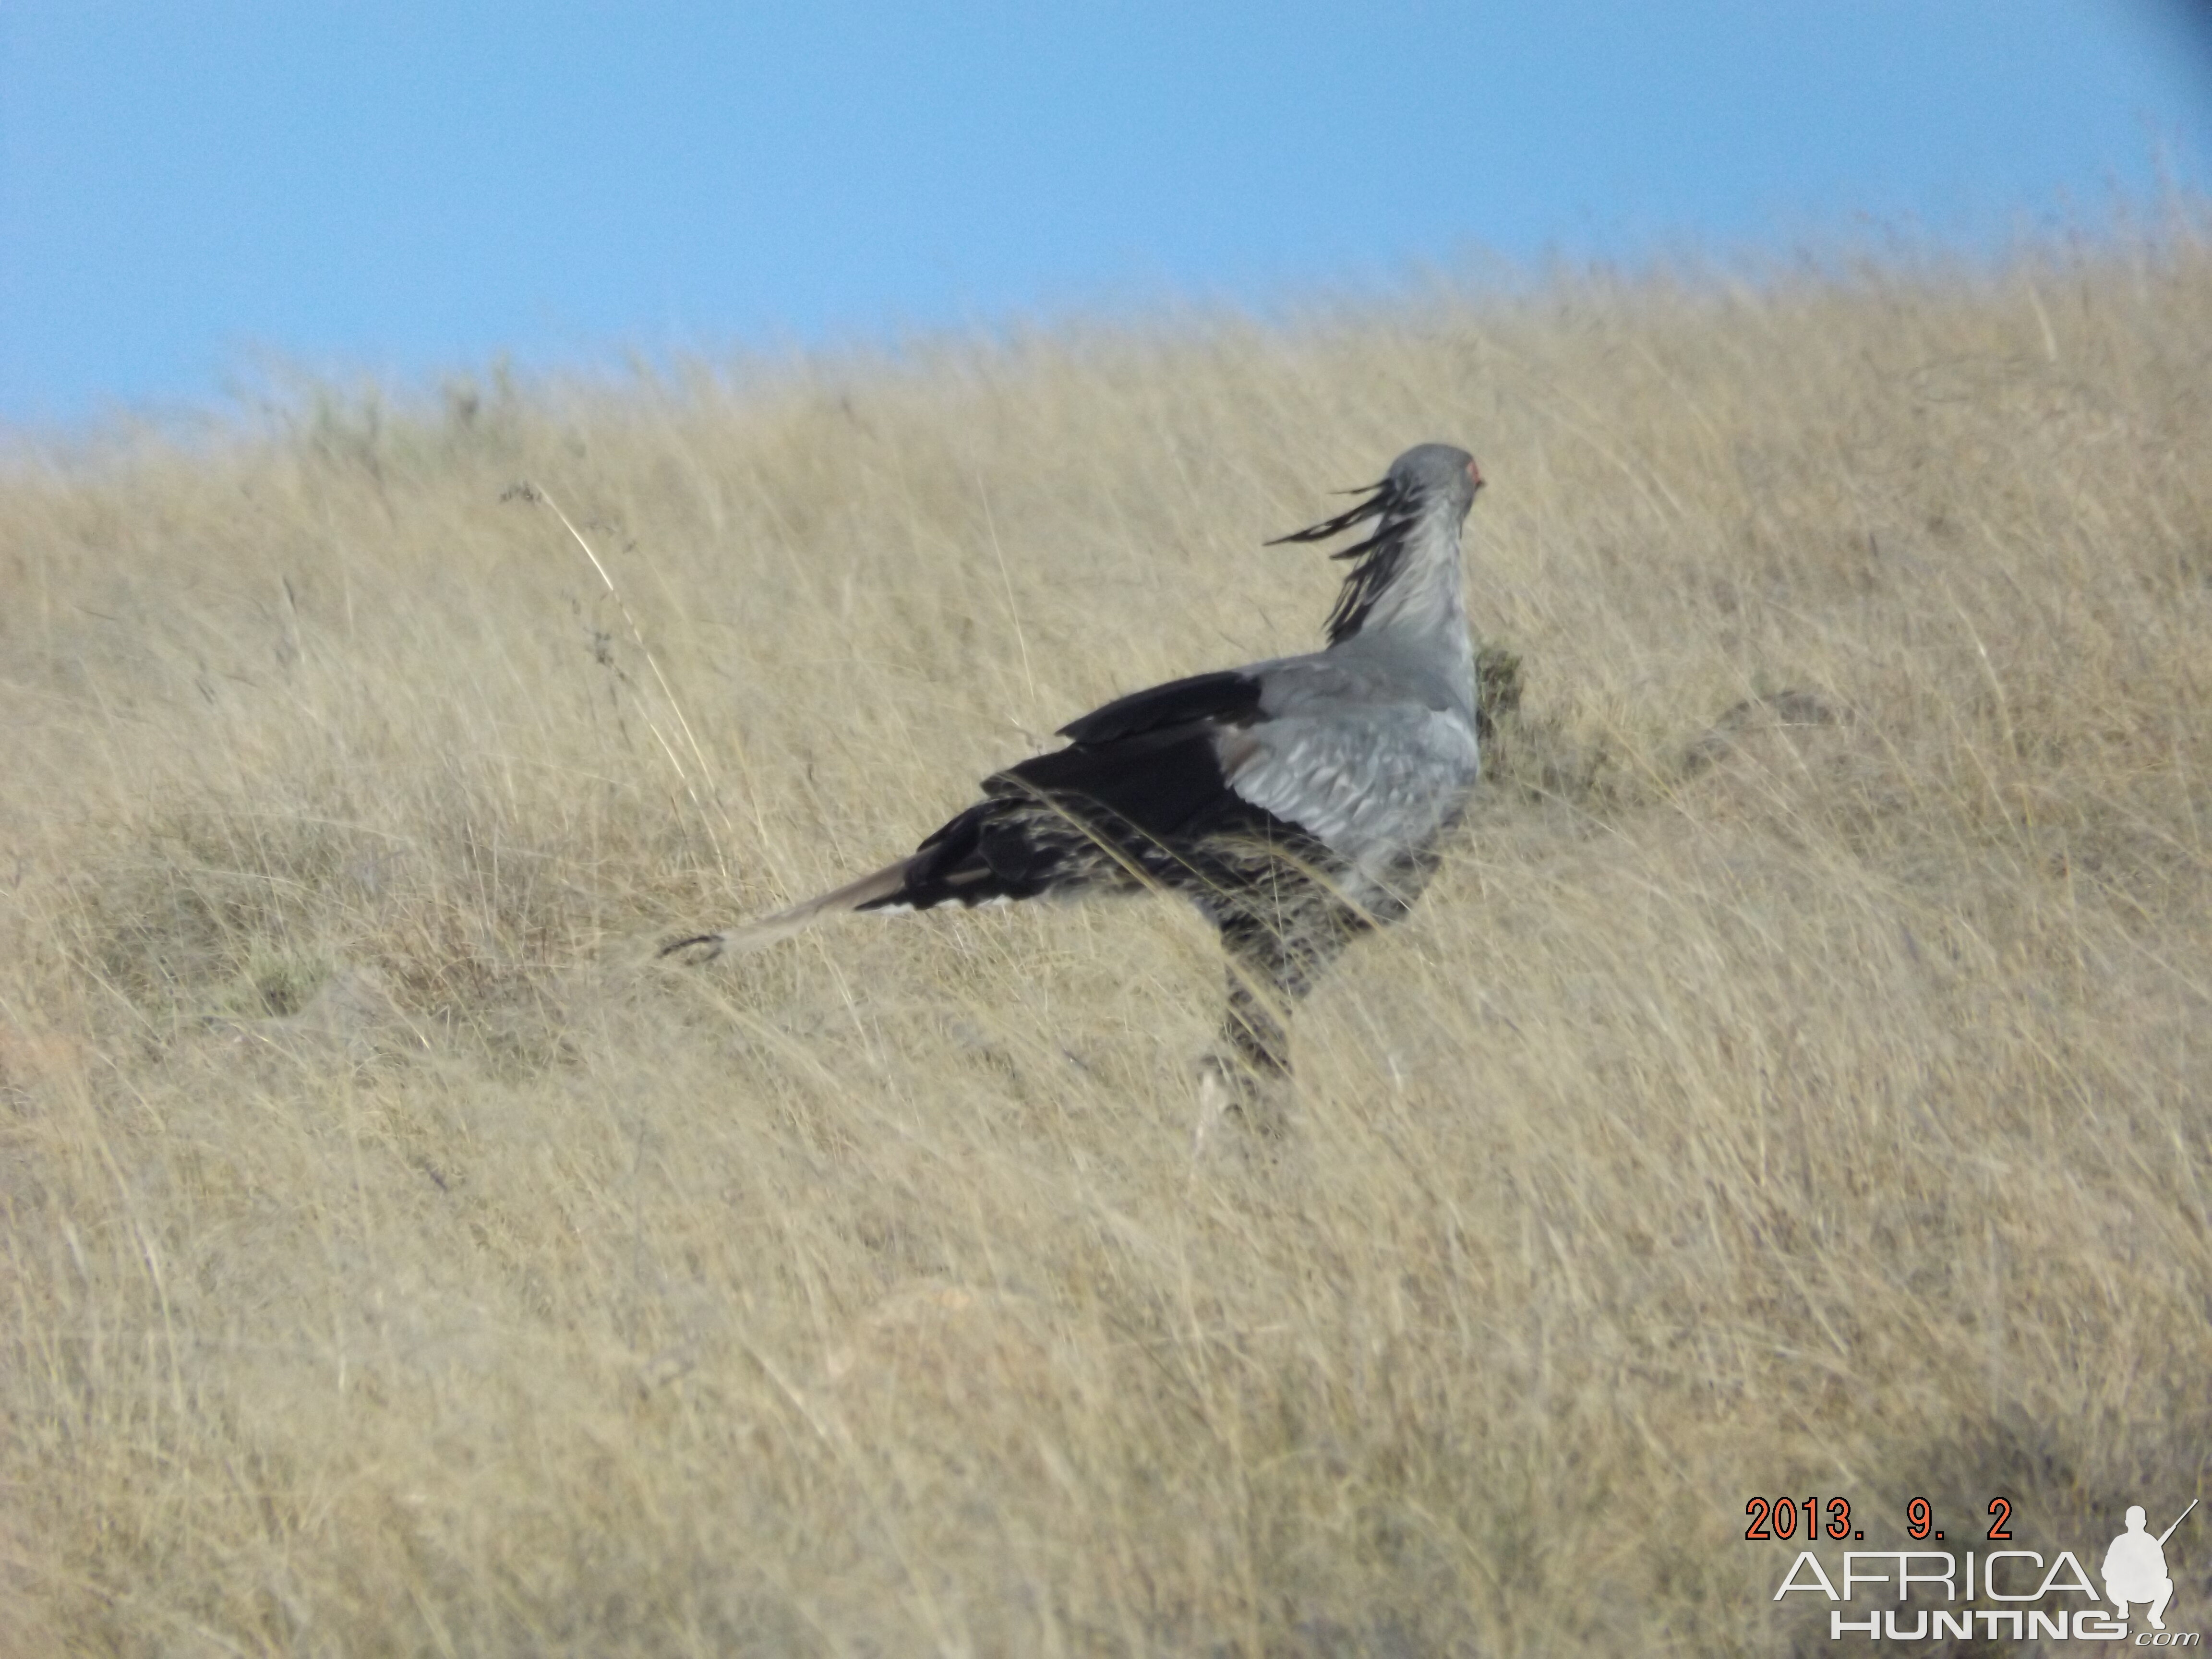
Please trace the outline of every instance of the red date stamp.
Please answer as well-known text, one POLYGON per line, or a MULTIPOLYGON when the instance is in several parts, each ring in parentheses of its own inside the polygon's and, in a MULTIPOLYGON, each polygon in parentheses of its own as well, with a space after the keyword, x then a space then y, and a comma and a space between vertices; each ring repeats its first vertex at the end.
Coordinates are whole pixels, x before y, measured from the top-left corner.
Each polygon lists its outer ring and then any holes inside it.
MULTIPOLYGON (((1853 1528, 1850 1501, 1842 1497, 1769 1498, 1753 1496, 1744 1507, 1750 1520, 1743 1536, 1752 1541, 1790 1540, 1801 1537, 1808 1543, 1824 1535, 1836 1540, 1863 1541, 1864 1531, 1853 1528)), ((1915 1541, 1942 1540, 1946 1534, 1934 1527, 1934 1507, 1925 1496, 1915 1496, 1905 1507, 1905 1532, 1915 1541)), ((1990 1521, 1985 1536, 1989 1541, 2009 1541, 2013 1536, 2008 1528, 2013 1506, 2008 1498, 1993 1497, 1985 1508, 1990 1521)))

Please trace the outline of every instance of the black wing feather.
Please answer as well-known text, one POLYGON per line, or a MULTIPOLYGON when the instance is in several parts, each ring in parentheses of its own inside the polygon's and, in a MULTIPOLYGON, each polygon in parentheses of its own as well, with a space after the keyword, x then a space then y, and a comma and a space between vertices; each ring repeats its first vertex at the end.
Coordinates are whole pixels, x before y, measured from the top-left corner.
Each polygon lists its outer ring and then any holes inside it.
POLYGON ((1079 744, 1094 745, 1113 742, 1144 732, 1208 720, 1233 723, 1248 721, 1257 714, 1261 689, 1259 679, 1241 671, 1220 671, 1173 681, 1122 696, 1062 726, 1057 733, 1079 744))
POLYGON ((1172 877, 1202 840, 1227 834, 1293 842, 1302 833, 1236 794, 1224 773, 1218 741, 1222 730, 1260 720, 1261 682, 1246 672, 1228 670, 1176 681, 1121 697, 1061 728, 1069 746, 1021 763, 985 780, 985 799, 957 815, 925 840, 908 866, 902 890, 860 907, 865 909, 1028 897, 1069 883, 1116 882, 1131 866, 1172 877))
POLYGON ((1218 807, 1228 787, 1218 758, 1213 722, 1199 720, 1094 745, 1080 744, 1025 761, 985 781, 986 793, 997 798, 1040 798, 1088 823, 1126 825, 1154 842, 1170 843, 1190 831, 1195 822, 1218 807))

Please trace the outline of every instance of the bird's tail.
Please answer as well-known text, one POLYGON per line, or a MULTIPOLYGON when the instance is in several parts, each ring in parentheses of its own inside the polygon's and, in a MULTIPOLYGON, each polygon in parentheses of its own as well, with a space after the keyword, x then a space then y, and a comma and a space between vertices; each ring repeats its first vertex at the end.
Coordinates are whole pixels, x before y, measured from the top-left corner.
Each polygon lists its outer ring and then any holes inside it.
POLYGON ((909 855, 871 874, 772 915, 725 932, 699 934, 676 940, 662 947, 658 953, 662 957, 693 951, 686 959, 694 963, 708 963, 725 955, 744 955, 788 939, 818 923, 890 897, 905 888, 915 856, 909 855))

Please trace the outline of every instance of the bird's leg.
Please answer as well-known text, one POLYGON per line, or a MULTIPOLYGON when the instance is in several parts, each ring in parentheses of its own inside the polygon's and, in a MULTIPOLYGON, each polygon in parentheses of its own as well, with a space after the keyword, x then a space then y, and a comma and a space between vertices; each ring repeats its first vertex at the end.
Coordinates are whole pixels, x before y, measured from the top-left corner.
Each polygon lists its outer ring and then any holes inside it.
POLYGON ((1221 1046, 1200 1063, 1201 1103, 1207 1121, 1233 1115, 1262 1133, 1279 1133, 1285 1128, 1291 1072, 1287 1015, 1357 931, 1357 919, 1332 903, 1328 915, 1298 918, 1301 926, 1286 926, 1287 918, 1240 910, 1218 918, 1227 956, 1227 1007, 1221 1046))
POLYGON ((1270 1005, 1275 1000, 1255 988, 1250 973, 1232 963, 1227 974, 1229 1009, 1220 1044, 1199 1061, 1200 1119, 1195 1139, 1200 1151, 1216 1127, 1232 1120, 1242 1127, 1273 1139, 1287 1131, 1291 1081, 1286 1025, 1270 1005))
POLYGON ((1243 958, 1232 960, 1226 972, 1227 1009, 1222 1039, 1234 1061, 1257 1079, 1287 1080, 1291 1070, 1286 1018, 1290 1003, 1304 988, 1289 986, 1260 963, 1243 958))

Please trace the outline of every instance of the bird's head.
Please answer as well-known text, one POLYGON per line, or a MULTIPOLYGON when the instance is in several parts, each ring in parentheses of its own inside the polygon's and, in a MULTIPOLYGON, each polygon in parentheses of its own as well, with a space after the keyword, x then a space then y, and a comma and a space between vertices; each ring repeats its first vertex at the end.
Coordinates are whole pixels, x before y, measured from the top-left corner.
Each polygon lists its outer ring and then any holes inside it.
POLYGON ((1484 480, 1474 456, 1447 443, 1425 443, 1399 455, 1380 482, 1345 492, 1365 498, 1342 514, 1271 541, 1267 545, 1322 541, 1371 520, 1381 520, 1374 538, 1331 556, 1339 559, 1359 559, 1411 520, 1433 510, 1449 514, 1455 524, 1463 520, 1484 480))
POLYGON ((1393 463, 1376 492, 1395 497, 1401 511, 1417 513, 1435 504, 1448 504, 1456 518, 1463 518, 1485 482, 1474 458, 1464 450, 1443 443, 1428 443, 1407 451, 1393 463))
POLYGON ((1427 443, 1409 449, 1396 459, 1381 481, 1350 492, 1365 497, 1358 505, 1334 518, 1270 541, 1267 544, 1321 542, 1372 520, 1376 526, 1366 538, 1330 555, 1333 559, 1356 562, 1326 629, 1332 645, 1358 631, 1381 594, 1405 568, 1409 542, 1416 525, 1443 517, 1454 539, 1484 481, 1473 455, 1447 443, 1427 443))

